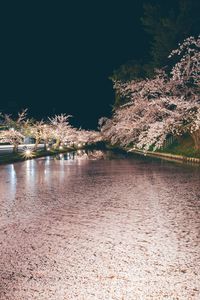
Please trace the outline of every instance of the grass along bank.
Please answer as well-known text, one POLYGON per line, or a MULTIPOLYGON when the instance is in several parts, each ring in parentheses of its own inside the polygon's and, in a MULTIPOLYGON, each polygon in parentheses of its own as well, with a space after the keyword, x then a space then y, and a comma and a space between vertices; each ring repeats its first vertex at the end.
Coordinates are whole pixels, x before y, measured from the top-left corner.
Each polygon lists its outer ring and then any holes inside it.
POLYGON ((187 162, 192 162, 200 164, 200 150, 196 150, 194 146, 194 143, 191 137, 187 135, 185 135, 174 141, 173 143, 166 147, 153 151, 150 148, 150 151, 145 151, 128 148, 127 150, 131 152, 134 152, 140 154, 145 154, 158 157, 170 159, 181 160, 187 162))

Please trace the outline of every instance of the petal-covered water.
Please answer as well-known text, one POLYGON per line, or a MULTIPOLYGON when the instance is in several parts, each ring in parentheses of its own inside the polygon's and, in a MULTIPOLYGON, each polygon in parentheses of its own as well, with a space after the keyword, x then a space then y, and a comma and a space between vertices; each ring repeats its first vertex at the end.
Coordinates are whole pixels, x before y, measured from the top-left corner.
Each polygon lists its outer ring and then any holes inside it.
POLYGON ((200 168, 139 157, 118 157, 98 151, 88 155, 85 153, 60 155, 59 159, 51 158, 43 158, 4 166, 0 166, 0 299, 19 300, 102 300, 107 299, 126 300, 167 299, 200 300, 200 168))

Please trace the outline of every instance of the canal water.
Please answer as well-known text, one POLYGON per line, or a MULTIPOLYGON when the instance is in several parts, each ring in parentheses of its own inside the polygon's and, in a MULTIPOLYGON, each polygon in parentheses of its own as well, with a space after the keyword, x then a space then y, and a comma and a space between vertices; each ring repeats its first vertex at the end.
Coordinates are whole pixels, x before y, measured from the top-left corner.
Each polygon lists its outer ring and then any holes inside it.
POLYGON ((126 300, 167 299, 200 300, 200 167, 187 165, 139 156, 130 156, 108 152, 95 151, 87 153, 79 150, 77 153, 61 154, 56 157, 49 157, 12 164, 0 166, 0 300, 102 300, 107 299, 126 300))

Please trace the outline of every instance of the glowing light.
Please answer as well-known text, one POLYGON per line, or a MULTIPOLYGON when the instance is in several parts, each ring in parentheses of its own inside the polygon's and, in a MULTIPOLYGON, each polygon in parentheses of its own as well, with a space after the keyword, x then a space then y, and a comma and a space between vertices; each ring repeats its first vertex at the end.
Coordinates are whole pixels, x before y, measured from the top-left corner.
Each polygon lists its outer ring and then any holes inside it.
POLYGON ((35 155, 34 151, 30 149, 25 149, 22 154, 23 158, 28 159, 34 157, 35 155))
POLYGON ((63 146, 59 146, 59 149, 62 150, 63 148, 63 146))

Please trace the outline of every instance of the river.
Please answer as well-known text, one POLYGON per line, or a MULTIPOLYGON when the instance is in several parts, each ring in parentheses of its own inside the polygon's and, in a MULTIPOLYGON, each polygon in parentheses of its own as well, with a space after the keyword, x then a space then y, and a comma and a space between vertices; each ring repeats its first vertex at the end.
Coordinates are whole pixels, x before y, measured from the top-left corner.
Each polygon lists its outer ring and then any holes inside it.
POLYGON ((102 300, 107 299, 126 300, 167 299, 200 300, 200 167, 137 156, 129 156, 97 151, 88 154, 80 151, 78 153, 61 155, 57 157, 49 157, 12 164, 0 166, 0 300, 102 300))

